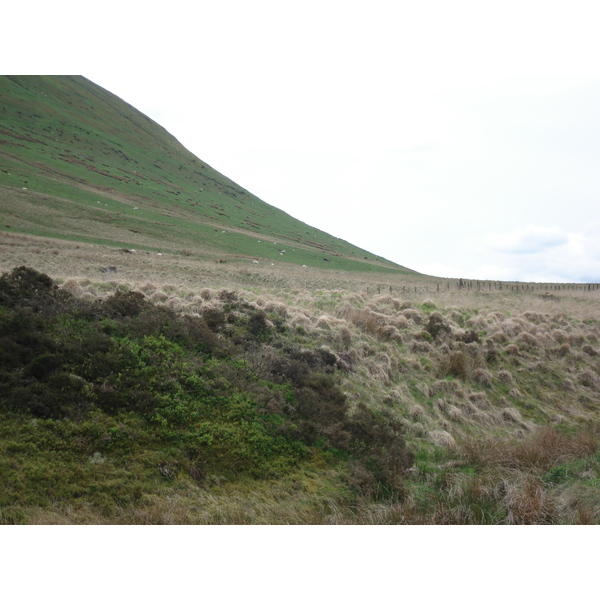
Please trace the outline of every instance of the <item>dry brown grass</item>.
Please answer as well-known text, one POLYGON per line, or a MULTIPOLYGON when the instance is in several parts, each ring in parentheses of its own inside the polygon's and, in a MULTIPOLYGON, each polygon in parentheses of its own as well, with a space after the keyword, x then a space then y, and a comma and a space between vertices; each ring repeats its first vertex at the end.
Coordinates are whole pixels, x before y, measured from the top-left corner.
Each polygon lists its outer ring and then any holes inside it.
POLYGON ((507 489, 504 501, 508 514, 507 523, 520 525, 551 524, 559 520, 559 513, 557 503, 555 499, 538 478, 528 472, 514 481, 510 481, 505 484, 507 489))
MULTIPOLYGON (((461 443, 461 453, 471 463, 486 466, 495 466, 500 465, 521 470, 526 469, 547 469, 562 462, 590 455, 597 451, 599 443, 597 436, 590 431, 581 432, 574 438, 570 438, 549 427, 539 427, 523 440, 504 439, 489 437, 482 440, 466 440, 461 443)), ((502 412, 511 418, 510 420, 518 421, 521 417, 513 414, 514 409, 506 409, 502 412)))

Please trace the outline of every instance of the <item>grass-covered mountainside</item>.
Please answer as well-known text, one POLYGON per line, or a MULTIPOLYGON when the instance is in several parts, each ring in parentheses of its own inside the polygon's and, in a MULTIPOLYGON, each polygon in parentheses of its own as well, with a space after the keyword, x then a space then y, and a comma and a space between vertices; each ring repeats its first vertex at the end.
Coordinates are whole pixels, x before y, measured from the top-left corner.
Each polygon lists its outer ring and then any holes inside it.
POLYGON ((312 266, 336 270, 410 273, 410 271, 305 224, 262 201, 213 169, 188 151, 164 129, 116 96, 80 76, 0 76, 0 225, 14 232, 158 252, 182 252, 225 260, 253 260, 312 266))
POLYGON ((600 300, 598 286, 519 284, 434 280, 401 268, 308 227, 258 200, 185 151, 171 136, 135 110, 83 78, 0 77, 0 370, 0 524, 28 524, 247 524, 600 524, 600 300))

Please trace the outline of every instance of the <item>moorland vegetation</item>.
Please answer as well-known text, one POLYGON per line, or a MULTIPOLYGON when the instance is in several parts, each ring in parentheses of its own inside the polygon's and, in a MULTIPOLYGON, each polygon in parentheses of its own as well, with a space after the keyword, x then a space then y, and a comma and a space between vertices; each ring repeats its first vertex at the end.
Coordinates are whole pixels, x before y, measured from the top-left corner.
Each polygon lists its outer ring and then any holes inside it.
POLYGON ((301 222, 260 200, 187 151, 167 132, 131 106, 82 77, 0 77, 0 522, 6 524, 280 524, 563 524, 600 522, 600 343, 599 286, 452 281, 423 276, 301 222))
POLYGON ((0 278, 2 374, 2 518, 4 523, 313 523, 524 524, 599 523, 600 452, 598 447, 599 333, 594 295, 565 296, 551 302, 538 295, 463 293, 432 298, 404 298, 334 289, 184 288, 166 284, 66 278, 58 283, 34 269, 20 266, 0 278))

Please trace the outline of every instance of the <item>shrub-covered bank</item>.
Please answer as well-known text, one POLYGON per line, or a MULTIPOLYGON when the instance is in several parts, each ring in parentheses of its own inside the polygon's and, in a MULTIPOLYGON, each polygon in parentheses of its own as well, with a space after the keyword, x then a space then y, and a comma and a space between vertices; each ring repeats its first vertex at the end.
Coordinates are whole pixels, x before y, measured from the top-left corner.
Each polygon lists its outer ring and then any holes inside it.
POLYGON ((339 367, 335 356, 325 350, 302 348, 292 340, 282 316, 258 310, 229 293, 223 296, 224 305, 201 316, 179 315, 167 307, 152 304, 139 292, 119 290, 107 298, 93 301, 75 298, 44 275, 24 266, 0 277, 0 394, 2 406, 1 513, 5 522, 27 521, 28 509, 68 505, 71 512, 80 507, 109 519, 123 508, 142 505, 159 490, 178 490, 178 486, 204 488, 209 485, 243 479, 272 480, 317 465, 339 468, 341 489, 348 495, 397 500, 402 492, 402 473, 412 465, 412 457, 405 448, 398 420, 362 405, 352 411, 338 384, 339 367), (272 351, 268 366, 248 360, 267 344, 272 351))
POLYGON ((0 277, 0 472, 2 479, 0 514, 3 523, 453 523, 512 524, 598 523, 600 519, 600 454, 598 450, 599 322, 574 310, 543 312, 544 303, 533 298, 526 310, 502 309, 503 296, 480 296, 479 302, 495 301, 495 307, 452 306, 339 291, 282 289, 278 295, 260 290, 179 290, 173 286, 110 284, 68 280, 59 285, 44 275, 22 266, 0 277))

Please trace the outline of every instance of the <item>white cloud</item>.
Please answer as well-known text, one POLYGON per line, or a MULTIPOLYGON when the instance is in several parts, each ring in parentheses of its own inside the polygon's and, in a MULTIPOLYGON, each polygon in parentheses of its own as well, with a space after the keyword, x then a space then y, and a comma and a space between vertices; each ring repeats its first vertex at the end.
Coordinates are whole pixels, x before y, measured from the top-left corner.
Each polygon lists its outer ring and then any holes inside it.
POLYGON ((466 276, 468 278, 478 280, 505 281, 514 281, 518 280, 518 274, 514 268, 498 264, 484 264, 470 271, 466 276))
POLYGON ((408 267, 420 273, 437 277, 454 278, 462 278, 466 277, 465 272, 461 270, 441 262, 434 262, 432 263, 409 263, 408 267))
POLYGON ((494 250, 500 252, 514 254, 535 254, 553 247, 561 246, 568 243, 570 239, 568 235, 564 233, 557 227, 542 227, 534 225, 529 225, 507 233, 491 233, 486 236, 486 243, 494 250))
POLYGON ((600 239, 598 235, 598 224, 585 225, 585 233, 564 232, 559 227, 544 227, 531 225, 503 234, 491 234, 486 237, 487 251, 496 258, 495 263, 504 269, 508 280, 547 282, 600 282, 600 239))

